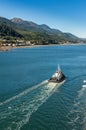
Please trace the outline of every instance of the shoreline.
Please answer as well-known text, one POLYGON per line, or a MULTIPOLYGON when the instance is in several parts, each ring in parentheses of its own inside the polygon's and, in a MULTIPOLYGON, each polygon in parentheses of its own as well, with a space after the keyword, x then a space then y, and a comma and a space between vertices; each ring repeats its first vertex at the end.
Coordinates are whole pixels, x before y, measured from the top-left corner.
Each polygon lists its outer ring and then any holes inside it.
POLYGON ((0 52, 4 51, 8 51, 12 49, 21 48, 29 48, 38 47, 39 46, 40 48, 40 45, 36 45, 32 46, 14 46, 16 47, 8 46, 3 46, 0 48, 0 52))
POLYGON ((53 46, 60 46, 73 45, 85 45, 85 43, 74 43, 76 44, 73 43, 71 44, 56 44, 44 45, 37 45, 25 46, 13 46, 15 47, 9 46, 3 46, 0 48, 0 52, 4 51, 8 51, 12 49, 23 48, 29 48, 40 47, 53 46))
POLYGON ((0 52, 5 51, 10 51, 8 50, 14 49, 21 48, 19 49, 24 48, 31 48, 40 47, 53 46, 59 46, 56 44, 51 44, 49 45, 37 45, 25 46, 13 46, 15 47, 9 46, 3 46, 0 48, 0 52))

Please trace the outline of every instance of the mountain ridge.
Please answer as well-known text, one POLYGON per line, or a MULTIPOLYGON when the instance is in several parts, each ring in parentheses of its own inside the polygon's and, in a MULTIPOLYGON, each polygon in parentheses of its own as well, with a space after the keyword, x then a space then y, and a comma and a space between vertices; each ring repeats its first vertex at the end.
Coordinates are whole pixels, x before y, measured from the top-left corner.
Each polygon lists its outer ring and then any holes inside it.
POLYGON ((16 33, 15 34, 17 33, 21 35, 21 37, 22 35, 24 39, 29 40, 33 40, 37 41, 41 42, 40 41, 44 42, 53 41, 52 43, 69 42, 80 42, 80 38, 79 38, 76 36, 70 33, 66 33, 61 31, 57 29, 54 29, 45 24, 42 24, 40 25, 31 21, 27 21, 20 18, 16 18, 16 17, 11 19, 7 19, 7 18, 0 17, 0 25, 4 24, 4 25, 8 26, 8 27, 13 29, 16 33))

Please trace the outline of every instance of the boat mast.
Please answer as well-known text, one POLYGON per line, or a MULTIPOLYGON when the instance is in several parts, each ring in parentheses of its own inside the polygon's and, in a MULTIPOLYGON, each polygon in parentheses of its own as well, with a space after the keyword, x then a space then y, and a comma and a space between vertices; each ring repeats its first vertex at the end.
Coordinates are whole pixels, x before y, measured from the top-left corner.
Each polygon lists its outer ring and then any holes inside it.
POLYGON ((58 72, 61 72, 60 65, 58 63, 58 72))

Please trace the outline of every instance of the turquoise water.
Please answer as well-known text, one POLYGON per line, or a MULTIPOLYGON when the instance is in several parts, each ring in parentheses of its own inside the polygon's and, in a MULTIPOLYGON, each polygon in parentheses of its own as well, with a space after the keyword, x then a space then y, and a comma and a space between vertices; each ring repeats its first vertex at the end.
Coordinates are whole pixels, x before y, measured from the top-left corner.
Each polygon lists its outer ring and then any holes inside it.
POLYGON ((5 52, 0 52, 0 130, 56 130, 86 130, 86 89, 81 86, 86 83, 82 83, 84 82, 82 81, 86 79, 86 45, 80 45, 76 46, 72 45, 69 45, 65 46, 59 46, 41 47, 21 49, 15 49, 5 52), (55 72, 58 63, 61 65, 61 69, 65 74, 67 78, 66 82, 61 86, 50 86, 50 85, 46 83, 46 80, 51 77, 51 75, 55 72))

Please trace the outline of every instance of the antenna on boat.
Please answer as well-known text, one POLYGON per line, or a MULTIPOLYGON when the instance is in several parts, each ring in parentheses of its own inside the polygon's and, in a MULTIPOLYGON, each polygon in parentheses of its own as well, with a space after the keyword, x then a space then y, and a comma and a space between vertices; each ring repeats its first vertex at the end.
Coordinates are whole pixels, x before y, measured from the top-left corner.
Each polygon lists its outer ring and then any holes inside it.
POLYGON ((58 63, 58 71, 60 72, 61 71, 60 66, 58 63))

